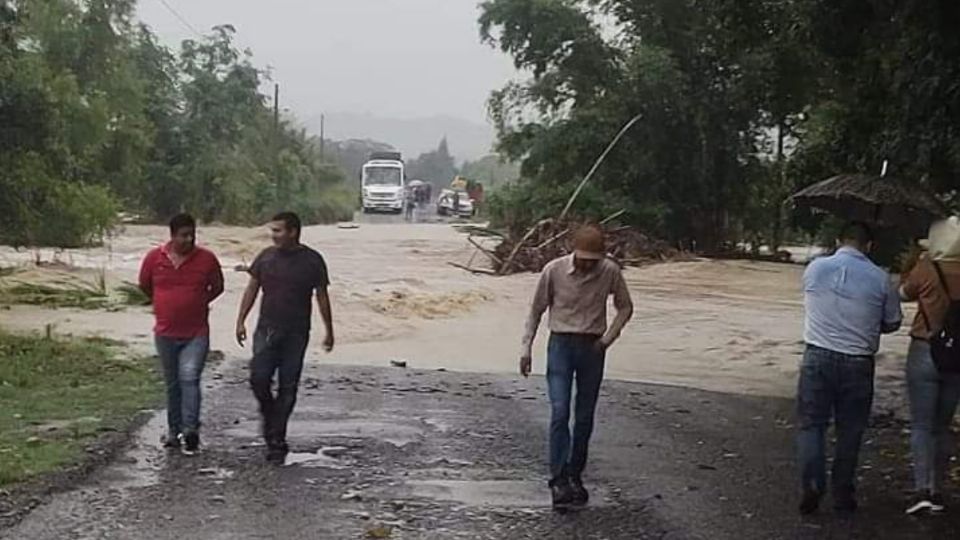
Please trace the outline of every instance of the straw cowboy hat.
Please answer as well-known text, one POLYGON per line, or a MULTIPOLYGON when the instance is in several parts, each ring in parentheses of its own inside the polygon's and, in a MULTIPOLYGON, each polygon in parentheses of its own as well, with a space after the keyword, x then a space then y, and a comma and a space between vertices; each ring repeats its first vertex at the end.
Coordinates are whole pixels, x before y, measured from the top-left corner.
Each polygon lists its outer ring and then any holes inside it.
POLYGON ((927 250, 932 260, 939 261, 949 261, 960 262, 960 218, 954 216, 947 219, 938 221, 931 225, 927 240, 920 240, 920 245, 927 250))

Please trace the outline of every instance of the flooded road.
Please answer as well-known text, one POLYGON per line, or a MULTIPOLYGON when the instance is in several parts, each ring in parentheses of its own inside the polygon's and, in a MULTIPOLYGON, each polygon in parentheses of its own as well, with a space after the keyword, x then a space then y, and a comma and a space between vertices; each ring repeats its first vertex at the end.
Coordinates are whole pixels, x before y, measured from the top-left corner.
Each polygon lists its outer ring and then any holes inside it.
MULTIPOLYGON (((64 539, 285 538, 488 538, 731 539, 752 538, 955 538, 960 529, 955 516, 920 524, 900 519, 903 491, 909 483, 903 423, 885 414, 901 408, 903 334, 886 340, 878 368, 879 396, 862 463, 862 518, 847 523, 826 515, 798 521, 792 495, 795 483, 793 403, 802 321, 799 266, 705 260, 659 265, 625 271, 638 311, 608 361, 608 382, 604 383, 587 481, 593 492, 590 509, 567 517, 553 513, 547 503, 545 451, 548 412, 544 378, 515 376, 519 339, 536 275, 496 278, 471 275, 446 264, 470 261, 474 250, 450 224, 406 224, 378 216, 356 228, 312 227, 304 231, 304 242, 326 254, 331 271, 338 344, 333 354, 323 355, 315 338, 290 429, 291 454, 282 468, 265 464, 255 404, 246 381, 246 352, 233 343, 233 321, 246 278, 231 268, 248 263, 269 242, 263 229, 205 227, 200 240, 220 256, 227 274, 227 293, 212 308, 213 344, 226 355, 205 373, 204 452, 195 460, 167 454, 157 444, 163 420, 158 415, 139 432, 124 455, 74 488, 50 497, 0 538, 64 539)), ((97 335, 124 340, 151 354, 149 310, 135 307, 116 313, 17 307, 0 313, 0 326, 34 332, 52 324, 56 332, 97 335)), ((105 248, 39 255, 70 264, 56 271, 92 280, 103 267, 111 284, 134 280, 143 253, 168 235, 163 227, 129 227, 105 248)), ((29 262, 36 254, 0 250, 0 266, 29 262)), ((542 374, 544 339, 540 340, 534 371, 542 374)), ((42 279, 45 268, 27 274, 42 279)))
MULTIPOLYGON (((333 282, 332 289, 338 344, 332 356, 321 353, 320 340, 314 338, 308 362, 389 367, 391 361, 405 361, 412 367, 471 372, 515 373, 524 320, 537 275, 520 275, 498 278, 474 275, 449 266, 448 262, 483 264, 463 235, 448 223, 408 224, 394 216, 365 216, 357 229, 328 226, 305 228, 303 241, 326 255, 333 282)), ((610 354, 607 376, 622 380, 654 382, 743 394, 787 397, 793 395, 802 334, 801 266, 778 264, 705 260, 627 269, 626 274, 637 308, 635 318, 610 354)), ((227 280, 227 293, 212 306, 213 347, 231 355, 246 355, 233 340, 234 320, 247 275, 233 268, 250 262, 269 242, 265 228, 203 227, 199 239, 222 259, 227 280)), ((50 324, 59 333, 100 335, 133 343, 145 352, 151 352, 151 315, 147 309, 133 308, 114 313, 19 307, 0 312, 0 326, 22 330, 39 330, 50 324)), ((106 269, 109 282, 134 281, 142 254, 168 237, 164 227, 129 226, 103 248, 40 253, 42 260, 59 260, 78 268, 92 280, 97 269, 106 269)), ((907 340, 904 333, 885 339, 878 368, 881 386, 898 393, 907 340)), ((36 256, 33 252, 20 253, 0 249, 0 266, 27 262, 36 256)), ((533 370, 544 372, 545 338, 540 336, 533 370)), ((315 334, 323 332, 316 320, 315 334)))

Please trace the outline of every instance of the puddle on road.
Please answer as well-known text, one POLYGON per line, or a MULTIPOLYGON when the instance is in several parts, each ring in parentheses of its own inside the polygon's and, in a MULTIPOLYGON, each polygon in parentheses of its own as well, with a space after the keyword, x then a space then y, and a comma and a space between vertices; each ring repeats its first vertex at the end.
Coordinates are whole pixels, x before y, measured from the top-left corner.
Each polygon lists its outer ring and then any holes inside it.
MULTIPOLYGON (((418 427, 399 423, 394 419, 361 419, 355 418, 320 420, 295 419, 291 420, 288 432, 292 441, 306 439, 316 440, 327 438, 372 439, 385 442, 394 446, 402 447, 420 440, 424 430, 418 427)), ((258 422, 248 421, 236 425, 225 431, 226 434, 235 437, 258 438, 259 426, 258 422)))
POLYGON ((287 454, 284 464, 285 468, 296 465, 307 468, 317 468, 342 469, 346 468, 345 463, 334 456, 348 450, 344 447, 322 447, 314 453, 291 453, 287 454))
POLYGON ((426 480, 422 481, 410 481, 405 484, 411 491, 411 496, 458 503, 468 506, 481 507, 538 508, 551 506, 550 494, 542 482, 528 481, 503 481, 499 480, 483 481, 453 480, 426 480))
POLYGON ((160 483, 160 473, 166 461, 166 454, 159 449, 159 440, 165 429, 165 414, 157 413, 136 433, 130 449, 112 465, 105 470, 103 476, 104 481, 112 487, 123 489, 129 489, 149 487, 160 483))

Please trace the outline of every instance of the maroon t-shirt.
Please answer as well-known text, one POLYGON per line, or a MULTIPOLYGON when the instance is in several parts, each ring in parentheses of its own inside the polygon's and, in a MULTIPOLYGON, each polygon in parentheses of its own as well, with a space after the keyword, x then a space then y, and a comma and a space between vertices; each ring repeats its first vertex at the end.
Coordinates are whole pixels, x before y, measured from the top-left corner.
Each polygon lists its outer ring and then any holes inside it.
POLYGON ((293 333, 308 333, 311 327, 312 297, 317 289, 326 289, 329 285, 328 269, 324 259, 317 251, 303 245, 288 249, 272 247, 265 250, 258 256, 250 267, 249 272, 259 283, 263 292, 258 327, 275 329, 293 333))

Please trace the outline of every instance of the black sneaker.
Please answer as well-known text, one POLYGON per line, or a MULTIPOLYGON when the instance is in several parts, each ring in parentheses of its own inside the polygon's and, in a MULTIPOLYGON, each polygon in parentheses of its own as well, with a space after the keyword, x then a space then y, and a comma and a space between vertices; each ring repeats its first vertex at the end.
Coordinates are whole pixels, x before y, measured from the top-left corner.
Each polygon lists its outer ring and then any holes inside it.
POLYGON ((182 453, 187 456, 193 456, 200 452, 200 438, 198 433, 193 432, 185 435, 181 435, 182 439, 182 453))
POLYGON ((810 489, 812 490, 805 490, 803 494, 799 509, 801 515, 809 515, 814 513, 818 510, 822 496, 820 492, 810 489))
POLYGON ((572 501, 572 506, 585 506, 589 501, 589 493, 584 486, 581 479, 575 477, 570 480, 570 486, 573 494, 572 501))
POLYGON ((551 490, 553 509, 559 511, 564 511, 568 509, 573 505, 574 499, 574 493, 569 481, 565 478, 559 478, 551 481, 549 485, 551 490))
POLYGON ((175 450, 180 448, 181 444, 180 438, 180 434, 167 433, 160 437, 160 441, 163 448, 170 450, 175 450))
POLYGON ((911 500, 905 513, 912 516, 921 515, 925 513, 932 512, 934 508, 931 495, 929 492, 925 491, 916 494, 911 500))
POLYGON ((277 465, 284 465, 286 457, 289 452, 289 445, 284 441, 269 441, 267 447, 267 451, 266 458, 268 462, 277 465))

